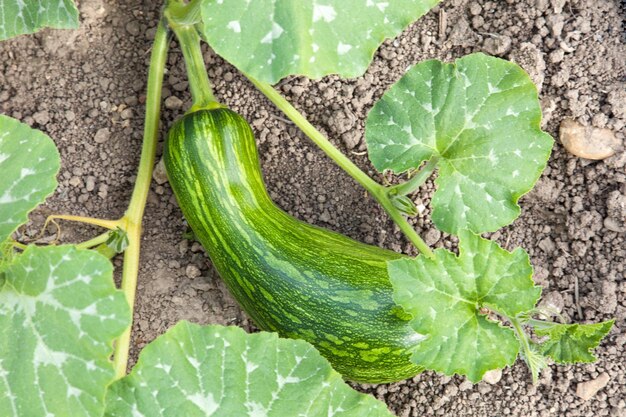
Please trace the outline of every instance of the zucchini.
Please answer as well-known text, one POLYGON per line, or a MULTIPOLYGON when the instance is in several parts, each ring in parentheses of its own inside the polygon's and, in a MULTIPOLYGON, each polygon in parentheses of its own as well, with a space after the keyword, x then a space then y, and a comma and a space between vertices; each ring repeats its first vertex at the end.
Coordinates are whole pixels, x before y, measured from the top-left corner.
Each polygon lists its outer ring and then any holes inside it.
POLYGON ((195 234, 206 250, 218 272, 235 298, 260 329, 277 332, 284 337, 304 339, 313 344, 346 379, 371 383, 398 381, 415 375, 422 370, 410 361, 411 351, 421 339, 409 326, 406 315, 392 300, 392 288, 387 273, 386 262, 404 256, 394 252, 358 242, 340 234, 307 224, 292 217, 276 206, 268 195, 262 177, 255 139, 249 125, 239 114, 225 108, 191 112, 175 123, 169 132, 164 151, 164 161, 169 180, 184 215, 195 234))

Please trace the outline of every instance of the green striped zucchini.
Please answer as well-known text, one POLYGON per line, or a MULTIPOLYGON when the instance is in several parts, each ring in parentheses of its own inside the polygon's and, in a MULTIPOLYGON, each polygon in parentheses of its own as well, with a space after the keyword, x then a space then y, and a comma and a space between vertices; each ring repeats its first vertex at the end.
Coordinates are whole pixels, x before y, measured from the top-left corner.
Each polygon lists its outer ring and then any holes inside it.
POLYGON ((305 339, 314 345, 346 379, 372 383, 396 381, 414 376, 421 369, 410 361, 411 350, 419 341, 402 312, 393 302, 391 285, 387 275, 386 262, 402 255, 358 242, 340 234, 307 224, 292 217, 276 206, 268 195, 262 177, 254 136, 248 124, 240 115, 226 108, 199 111, 186 115, 171 128, 165 145, 164 160, 170 183, 185 217, 233 295, 260 329, 277 332, 284 337, 305 339))

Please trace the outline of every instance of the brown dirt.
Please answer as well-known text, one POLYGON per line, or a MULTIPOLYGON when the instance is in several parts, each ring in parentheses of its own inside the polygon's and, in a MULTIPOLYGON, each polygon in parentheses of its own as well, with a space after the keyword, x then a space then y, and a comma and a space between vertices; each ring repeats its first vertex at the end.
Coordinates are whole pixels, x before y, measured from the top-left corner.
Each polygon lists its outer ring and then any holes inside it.
MULTIPOLYGON (((625 360, 626 326, 625 233, 621 231, 626 221, 626 157, 624 153, 596 163, 568 155, 557 141, 549 166, 534 191, 522 199, 523 214, 514 224, 491 236, 507 248, 522 246, 531 254, 536 280, 545 287, 543 300, 559 307, 567 318, 577 321, 595 321, 616 317, 616 326, 598 350, 598 363, 547 369, 535 387, 523 363, 504 370, 500 382, 472 385, 458 377, 450 378, 427 373, 397 384, 357 387, 385 401, 398 416, 439 415, 474 416, 626 416, 626 365, 625 360), (610 382, 587 402, 576 396, 577 384, 595 379, 606 372, 610 382), (575 300, 575 286, 579 286, 579 301, 575 300)), ((557 138, 559 122, 565 117, 614 131, 624 141, 626 74, 626 44, 623 35, 624 13, 617 0, 446 0, 396 39, 383 44, 366 76, 348 81, 329 76, 317 82, 293 77, 280 83, 281 91, 365 171, 380 179, 362 154, 364 117, 373 104, 408 66, 428 58, 451 60, 478 49, 520 62, 540 85, 546 130, 557 138)), ((148 55, 159 7, 156 1, 83 0, 80 5, 82 26, 78 31, 47 31, 0 44, 0 111, 46 131, 59 145, 63 161, 58 190, 45 207, 38 210, 22 233, 34 236, 49 212, 116 218, 123 213, 130 195, 139 156, 148 55)), ((205 55, 218 97, 249 120, 257 135, 267 187, 275 201, 289 213, 308 222, 330 228, 366 242, 409 253, 414 251, 377 205, 345 173, 335 166, 228 64, 208 50, 205 55)), ((132 351, 134 358, 142 347, 180 319, 252 327, 216 275, 199 245, 183 239, 186 226, 168 185, 153 183, 147 208, 132 351)), ((181 56, 175 45, 170 55, 163 96, 169 99, 161 120, 164 132, 190 103, 181 56)), ((415 200, 427 206, 424 216, 415 220, 415 227, 435 246, 454 247, 454 240, 434 230, 428 218, 431 184, 415 200)), ((63 224, 63 241, 71 242, 93 237, 94 230, 74 224, 63 224)))

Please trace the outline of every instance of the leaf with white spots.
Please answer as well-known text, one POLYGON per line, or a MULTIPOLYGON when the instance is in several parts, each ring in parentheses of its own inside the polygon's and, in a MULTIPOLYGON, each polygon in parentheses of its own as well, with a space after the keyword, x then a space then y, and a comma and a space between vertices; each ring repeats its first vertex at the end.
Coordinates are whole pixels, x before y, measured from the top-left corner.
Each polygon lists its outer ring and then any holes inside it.
POLYGON ((69 0, 0 0, 0 40, 8 39, 23 34, 28 34, 36 32, 41 29, 47 27, 61 29, 74 29, 78 28, 78 11, 73 1, 69 0))
POLYGON ((597 358, 593 355, 592 351, 608 333, 614 324, 614 320, 590 324, 560 324, 552 323, 541 329, 537 328, 535 331, 538 336, 547 336, 547 340, 542 343, 539 347, 540 351, 545 355, 553 359, 556 363, 563 364, 569 364, 583 362, 594 362, 597 358))
POLYGON ((201 326, 181 321, 166 333, 145 347, 131 373, 111 386, 107 395, 106 417, 246 417, 328 417, 363 417, 392 416, 384 404, 370 396, 353 391, 311 345, 304 341, 278 338, 276 334, 267 332, 248 334, 238 327, 201 326))
POLYGON ((366 136, 371 162, 380 171, 391 170, 398 174, 419 167, 422 162, 434 158, 438 161, 439 173, 436 183, 438 188, 433 197, 433 221, 439 229, 453 234, 465 228, 478 233, 494 231, 510 223, 519 216, 520 209, 516 201, 531 189, 544 169, 552 147, 553 139, 540 129, 541 111, 536 88, 526 73, 516 64, 478 53, 457 60, 455 64, 447 64, 434 60, 421 63, 409 70, 376 104, 368 115, 366 127, 366 136))
POLYGON ((53 141, 43 133, 4 115, 0 115, 0 171, 2 175, 0 182, 0 241, 4 241, 20 225, 26 222, 28 213, 45 200, 55 189, 57 184, 56 177, 60 167, 60 157, 53 141))
POLYGON ((112 342, 130 323, 129 307, 122 292, 115 289, 112 277, 112 265, 106 258, 92 251, 78 250, 72 246, 46 247, 30 246, 0 273, 0 415, 8 417, 36 416, 41 417, 63 416, 86 417, 102 415, 106 388, 114 379, 114 369, 109 358, 112 353, 112 342))
POLYGON ((513 330, 490 318, 485 313, 493 311, 504 317, 513 317, 533 309, 541 293, 540 288, 533 285, 532 270, 526 252, 519 248, 511 253, 501 248, 494 242, 484 239, 467 231, 460 233, 459 257, 444 249, 437 249, 433 260, 422 256, 413 259, 402 259, 388 262, 388 269, 393 288, 393 300, 413 317, 410 323, 416 332, 427 337, 413 352, 412 361, 420 366, 449 375, 456 374, 466 375, 472 382, 480 381, 485 372, 513 364, 517 356, 520 344, 513 330))
POLYGON ((202 5, 203 35, 215 51, 242 71, 257 80, 274 83, 289 75, 304 75, 314 79, 330 74, 338 74, 343 77, 356 77, 362 75, 370 64, 373 55, 384 39, 396 36, 406 27, 436 5, 441 0, 315 0, 311 1, 291 0, 204 0, 202 5))

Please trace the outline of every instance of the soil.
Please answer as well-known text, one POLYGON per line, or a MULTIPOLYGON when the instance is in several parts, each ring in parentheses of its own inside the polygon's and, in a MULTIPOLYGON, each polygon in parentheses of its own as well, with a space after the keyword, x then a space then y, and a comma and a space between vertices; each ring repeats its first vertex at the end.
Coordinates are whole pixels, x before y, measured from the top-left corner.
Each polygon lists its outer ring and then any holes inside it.
MULTIPOLYGON (((616 318, 615 327, 597 351, 597 363, 574 366, 549 366, 535 386, 522 362, 474 386, 461 377, 442 377, 429 372, 396 384, 354 386, 385 401, 397 416, 447 415, 464 416, 626 416, 626 282, 624 275, 626 248, 626 155, 623 151, 604 161, 588 161, 568 154, 557 140, 549 165, 534 190, 522 199, 523 214, 514 224, 490 236, 509 249, 522 245, 530 254, 535 270, 535 280, 545 287, 543 301, 560 310, 567 319, 583 322, 616 318), (587 400, 580 397, 588 382, 600 389, 587 400)), ((540 87, 545 129, 557 139, 559 123, 566 118, 613 131, 623 141, 626 122, 626 40, 624 36, 624 10, 618 0, 446 0, 396 39, 387 41, 379 50, 369 71, 360 79, 342 80, 333 76, 314 82, 297 76, 282 81, 278 89, 362 169, 381 181, 366 158, 363 138, 365 117, 375 100, 413 64, 432 57, 450 61, 474 51, 483 51, 521 63, 540 87)), ((37 235, 46 215, 57 212, 116 219, 123 214, 131 193, 141 145, 143 108, 149 52, 159 11, 159 2, 141 1, 81 0, 81 28, 76 31, 46 31, 0 44, 0 111, 45 131, 57 142, 63 161, 56 194, 31 216, 31 223, 21 231, 24 238, 37 235)), ((205 57, 219 99, 250 120, 258 140, 267 187, 277 204, 299 219, 340 232, 360 240, 407 253, 415 253, 378 205, 309 141, 228 64, 206 48, 205 57)), ((147 205, 132 347, 133 361, 142 347, 181 319, 254 328, 225 289, 199 244, 184 239, 186 225, 168 184, 157 174, 147 205)), ((163 93, 166 100, 161 129, 164 133, 190 102, 181 54, 173 42, 163 93)), ((435 230, 429 219, 429 198, 433 188, 430 182, 414 200, 426 208, 413 224, 433 246, 454 248, 455 240, 435 230)), ((94 236, 96 229, 64 222, 61 233, 63 242, 78 242, 94 236)))

